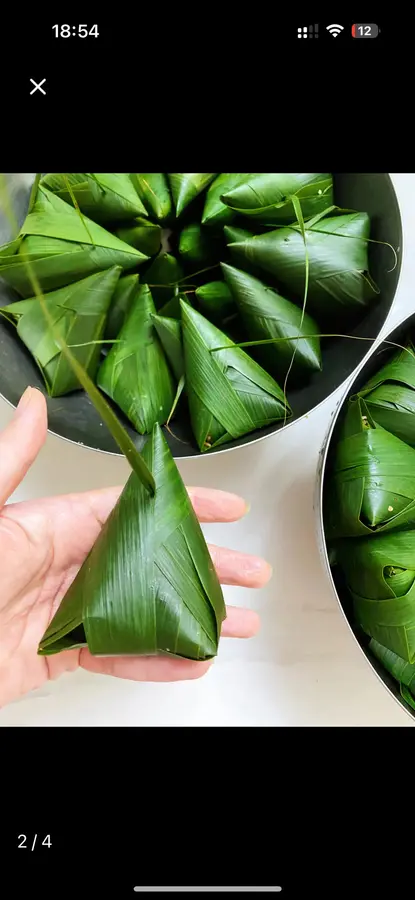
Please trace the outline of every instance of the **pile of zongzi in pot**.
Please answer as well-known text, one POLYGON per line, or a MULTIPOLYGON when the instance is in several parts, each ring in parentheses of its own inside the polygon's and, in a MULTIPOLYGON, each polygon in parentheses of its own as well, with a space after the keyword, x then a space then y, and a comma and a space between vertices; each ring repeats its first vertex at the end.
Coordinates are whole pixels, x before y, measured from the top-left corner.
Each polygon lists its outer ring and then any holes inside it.
POLYGON ((16 238, 0 248, 0 276, 21 298, 0 309, 38 365, 50 396, 58 397, 83 388, 47 327, 27 270, 28 260, 58 332, 92 379, 139 434, 150 435, 157 424, 173 431, 175 415, 187 416, 196 446, 203 453, 274 424, 284 424, 297 414, 287 399, 287 383, 302 387, 322 369, 320 336, 355 324, 379 292, 369 272, 368 249, 371 233, 369 215, 337 207, 332 174, 132 173, 48 173, 35 181, 27 214, 16 238))
POLYGON ((350 599, 350 616, 359 637, 368 650, 399 684, 402 698, 415 710, 415 350, 411 339, 399 349, 389 352, 389 358, 361 389, 349 398, 338 424, 329 457, 324 494, 324 527, 335 582, 343 584, 350 599))

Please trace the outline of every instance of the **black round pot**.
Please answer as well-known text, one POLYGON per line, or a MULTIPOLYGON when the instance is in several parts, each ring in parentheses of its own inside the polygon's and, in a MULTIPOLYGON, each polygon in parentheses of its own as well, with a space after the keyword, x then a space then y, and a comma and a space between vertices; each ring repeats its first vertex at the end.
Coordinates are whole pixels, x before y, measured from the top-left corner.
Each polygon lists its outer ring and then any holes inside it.
MULTIPOLYGON (((334 176, 336 203, 343 208, 367 212, 371 219, 371 236, 374 240, 391 243, 398 253, 398 263, 392 272, 393 259, 391 250, 383 245, 369 243, 370 270, 381 291, 378 298, 360 322, 349 333, 359 336, 374 337, 378 335, 389 313, 398 284, 402 252, 402 224, 396 196, 389 174, 339 174, 334 176)), ((212 452, 219 453, 255 442, 291 425, 312 411, 346 380, 368 353, 368 344, 363 341, 328 339, 322 341, 323 371, 313 375, 305 386, 286 391, 294 415, 284 427, 282 422, 247 435, 212 452)), ((104 452, 119 454, 117 446, 85 393, 78 392, 59 398, 47 398, 49 430, 62 438, 104 452)), ((18 339, 12 326, 0 319, 0 395, 15 407, 28 384, 45 392, 45 387, 38 369, 32 358, 18 339)), ((196 445, 186 417, 177 415, 174 420, 173 429, 175 436, 166 431, 166 436, 175 458, 185 458, 202 455, 196 445)), ((6 179, 18 223, 22 224, 26 214, 30 192, 30 179, 26 176, 24 183, 19 175, 6 175, 6 179)), ((0 306, 6 305, 18 297, 14 292, 0 281, 0 306)), ((11 238, 10 227, 0 209, 0 246, 11 238)), ((135 443, 141 447, 145 439, 135 433, 117 410, 135 443)))
POLYGON ((337 567, 331 568, 328 549, 325 537, 324 520, 324 505, 332 454, 336 446, 338 434, 347 402, 352 395, 361 390, 370 378, 397 352, 397 348, 387 342, 392 342, 404 346, 409 335, 415 333, 415 313, 406 318, 379 342, 374 345, 368 356, 360 365, 354 379, 349 383, 347 391, 338 405, 333 417, 320 455, 316 486, 315 505, 320 555, 334 593, 355 640, 356 640, 371 666, 381 681, 406 712, 415 720, 415 710, 402 698, 398 684, 368 649, 370 639, 355 625, 350 595, 337 567))

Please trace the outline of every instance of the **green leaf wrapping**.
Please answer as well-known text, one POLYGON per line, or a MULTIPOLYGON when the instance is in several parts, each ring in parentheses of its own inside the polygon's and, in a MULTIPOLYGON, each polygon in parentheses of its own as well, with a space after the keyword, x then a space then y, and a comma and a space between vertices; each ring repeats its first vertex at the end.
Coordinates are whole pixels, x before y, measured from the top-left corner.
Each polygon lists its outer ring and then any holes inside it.
POLYGON ((222 227, 232 222, 236 216, 235 212, 222 201, 222 196, 247 180, 253 177, 255 173, 238 174, 234 173, 220 173, 210 185, 207 192, 205 202, 202 218, 202 224, 214 227, 222 227))
POLYGON ((297 302, 302 305, 305 292, 306 245, 309 259, 309 283, 307 297, 307 310, 322 322, 338 322, 356 312, 363 311, 379 292, 368 272, 368 253, 367 240, 370 235, 370 221, 367 213, 353 213, 319 220, 315 225, 305 224, 306 244, 298 226, 277 229, 264 234, 259 234, 240 242, 228 244, 235 263, 244 267, 245 260, 276 278, 281 288, 291 293, 297 302))
POLYGON ((180 303, 183 299, 187 304, 193 305, 190 298, 194 294, 186 293, 180 293, 177 285, 174 295, 159 311, 160 316, 169 318, 180 319, 181 317, 181 310, 180 303))
POLYGON ((217 652, 221 626, 226 614, 222 592, 201 529, 182 480, 160 429, 156 426, 143 451, 143 456, 154 476, 157 488, 152 499, 132 472, 119 500, 41 640, 38 651, 40 655, 49 655, 71 648, 87 646, 93 655, 175 656, 187 659, 204 660, 214 657, 217 652))
POLYGON ((171 254, 161 250, 149 267, 146 270, 141 279, 142 282, 150 285, 155 306, 159 311, 175 294, 175 284, 183 278, 184 272, 180 262, 171 254))
POLYGON ((251 239, 255 236, 252 231, 235 226, 230 225, 226 225, 223 230, 224 234, 226 240, 228 245, 230 244, 243 242, 251 239))
POLYGON ((297 221, 291 197, 296 195, 301 204, 303 219, 308 219, 324 211, 333 204, 333 182, 332 175, 327 173, 297 174, 277 173, 263 173, 251 176, 224 193, 221 200, 235 213, 250 217, 264 225, 287 224, 297 221))
POLYGON ((141 251, 144 254, 149 257, 156 255, 159 251, 161 247, 161 226, 142 217, 137 217, 134 223, 118 229, 115 232, 119 239, 141 251))
POLYGON ((351 541, 340 542, 337 551, 338 562, 343 572, 347 586, 353 599, 355 619, 365 633, 409 663, 415 662, 415 530, 410 530, 387 534, 383 534, 351 541))
POLYGON ((209 318, 220 323, 230 316, 236 313, 237 309, 231 292, 225 281, 213 281, 200 286, 195 290, 195 296, 200 308, 201 312, 209 318))
POLYGON ((413 343, 409 342, 406 349, 402 349, 373 376, 359 393, 364 400, 372 418, 376 423, 413 447, 415 447, 415 351, 413 343))
POLYGON ((252 348, 252 352, 266 369, 277 377, 284 378, 295 354, 292 370, 293 375, 310 371, 320 371, 322 366, 318 325, 306 312, 302 318, 302 312, 296 305, 288 301, 275 291, 257 279, 243 271, 226 264, 221 264, 222 271, 237 306, 246 330, 247 340, 262 340, 276 338, 291 338, 300 335, 308 336, 298 340, 281 342, 252 348))
POLYGON ((369 649, 376 658, 380 661, 383 666, 393 677, 399 684, 402 698, 413 708, 415 708, 415 663, 409 663, 401 658, 395 653, 372 639, 369 645, 369 649))
POLYGON ((152 320, 165 353, 178 383, 185 373, 184 362, 184 356, 182 340, 182 330, 181 323, 178 319, 159 315, 153 315, 152 320))
POLYGON ((342 429, 334 452, 325 499, 325 514, 326 534, 329 539, 359 536, 405 528, 415 524, 415 450, 393 435, 374 423, 363 400, 357 397, 349 401, 342 429))
POLYGON ((211 182, 215 177, 215 173, 188 174, 172 173, 168 174, 169 183, 175 206, 176 217, 179 217, 184 210, 211 182))
POLYGON ((131 219, 141 215, 147 215, 146 210, 138 195, 129 175, 125 173, 69 173, 61 174, 49 173, 41 179, 40 184, 45 187, 67 203, 73 205, 72 193, 81 211, 95 221, 104 224, 131 219), (67 182, 72 190, 68 190, 67 182))
MULTIPOLYGON (((264 280, 264 271, 260 266, 256 265, 249 259, 245 256, 242 261, 242 257, 238 260, 238 253, 233 249, 233 245, 240 244, 253 238, 255 235, 253 231, 244 229, 232 225, 230 226, 225 226, 223 230, 224 235, 231 256, 232 262, 238 263, 240 267, 260 280, 264 280)), ((275 277, 270 277, 268 272, 267 280, 279 289, 275 277)))
POLYGON ((0 276, 24 297, 31 297, 33 293, 32 283, 27 270, 26 257, 43 290, 49 291, 74 282, 88 275, 117 265, 127 270, 140 266, 148 257, 121 241, 117 237, 86 217, 81 218, 77 210, 46 189, 40 186, 36 200, 22 227, 18 238, 0 248, 0 276), (21 254, 23 249, 27 257, 21 254))
POLYGON ((139 275, 123 275, 119 280, 115 288, 107 318, 104 336, 105 340, 116 340, 139 289, 139 275))
MULTIPOLYGON (((45 302, 58 332, 69 346, 74 345, 72 353, 91 378, 95 377, 99 362, 101 347, 99 343, 103 337, 107 314, 121 271, 121 267, 115 267, 88 277, 76 283, 45 295, 45 302)), ((17 325, 17 333, 33 356, 42 373, 49 395, 55 397, 64 395, 82 387, 71 366, 57 344, 53 334, 45 323, 45 317, 38 298, 34 297, 13 303, 0 309, 1 313, 17 325)))
POLYGON ((183 228, 180 235, 178 248, 182 261, 194 268, 198 267, 207 266, 215 262, 217 258, 217 248, 214 241, 209 234, 207 234, 200 223, 192 223, 183 228))
POLYGON ((223 230, 224 235, 228 245, 230 244, 243 242, 247 240, 252 239, 255 235, 252 231, 235 226, 230 225, 226 225, 223 230))
POLYGON ((203 452, 286 417, 291 411, 279 386, 259 365, 240 349, 221 331, 190 306, 182 302, 182 326, 186 381, 192 429, 199 448, 203 452), (213 354, 209 350, 223 346, 229 348, 213 354))
POLYGON ((140 434, 150 433, 156 423, 164 424, 169 415, 175 396, 175 386, 161 345, 155 331, 152 319, 155 309, 150 289, 146 286, 140 286, 137 298, 134 300, 118 338, 119 343, 114 344, 98 371, 97 386, 117 404, 140 434))
POLYGON ((174 211, 168 180, 166 175, 161 173, 133 173, 131 177, 139 195, 149 214, 159 222, 164 223, 170 219, 174 211))

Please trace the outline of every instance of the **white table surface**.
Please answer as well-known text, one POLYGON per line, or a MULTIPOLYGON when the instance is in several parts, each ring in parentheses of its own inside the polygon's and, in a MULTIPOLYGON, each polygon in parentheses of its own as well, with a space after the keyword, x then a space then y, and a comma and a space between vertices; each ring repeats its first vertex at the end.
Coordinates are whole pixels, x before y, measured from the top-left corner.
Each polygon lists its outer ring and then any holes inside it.
MULTIPOLYGON (((266 556, 275 573, 268 587, 255 592, 226 586, 225 597, 229 604, 250 605, 261 613, 262 629, 257 637, 249 641, 222 640, 218 659, 201 681, 173 684, 137 684, 83 672, 67 675, 0 711, 0 726, 328 726, 413 726, 412 721, 376 677, 354 640, 340 610, 321 563, 316 540, 313 500, 317 459, 331 415, 344 391, 344 385, 310 416, 254 446, 215 456, 185 461, 179 466, 186 483, 215 487, 240 493, 251 502, 251 511, 241 523, 203 527, 209 541, 266 556)), ((124 483, 129 473, 124 460, 90 451, 49 436, 46 446, 13 500, 95 488, 124 483)), ((415 174, 392 175, 401 209, 405 244, 403 265, 395 303, 382 333, 388 331, 415 308, 415 174)), ((12 409, 0 400, 0 429, 10 420, 12 409)))

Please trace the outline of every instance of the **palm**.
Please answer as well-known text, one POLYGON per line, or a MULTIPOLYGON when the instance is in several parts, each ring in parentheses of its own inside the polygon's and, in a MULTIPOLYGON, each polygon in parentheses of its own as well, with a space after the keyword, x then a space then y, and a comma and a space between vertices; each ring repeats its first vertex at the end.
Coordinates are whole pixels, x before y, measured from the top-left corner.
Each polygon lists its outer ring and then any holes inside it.
MULTIPOLYGON (((39 687, 47 678, 54 678, 66 671, 75 669, 79 664, 79 651, 70 651, 47 658, 37 656, 38 643, 68 587, 96 538, 100 530, 99 509, 94 507, 94 500, 99 505, 100 491, 85 496, 56 498, 12 505, 5 508, 0 516, 0 540, 2 563, 0 575, 0 660, 0 685, 18 683, 22 694, 39 687)), ((110 499, 115 492, 104 492, 100 505, 105 505, 105 494, 110 499)))
MULTIPOLYGON (((0 513, 0 706, 40 686, 48 679, 81 666, 91 671, 138 680, 172 680, 197 677, 205 672, 208 664, 172 659, 93 658, 87 649, 68 651, 49 657, 37 656, 38 644, 68 587, 96 539, 103 524, 119 495, 119 488, 106 490, 6 505, 0 513)), ((0 451, 3 465, 0 477, 0 507, 15 489, 39 451, 46 437, 46 414, 43 396, 37 391, 31 391, 31 400, 0 437, 0 451)), ((211 551, 221 582, 259 587, 269 578, 270 570, 265 561, 211 546, 211 551)), ((237 496, 201 489, 190 489, 192 501, 201 521, 233 521, 245 513, 245 503, 237 496)), ((228 608, 228 617, 224 624, 222 635, 247 637, 255 633, 258 624, 256 614, 244 609, 228 608)))

